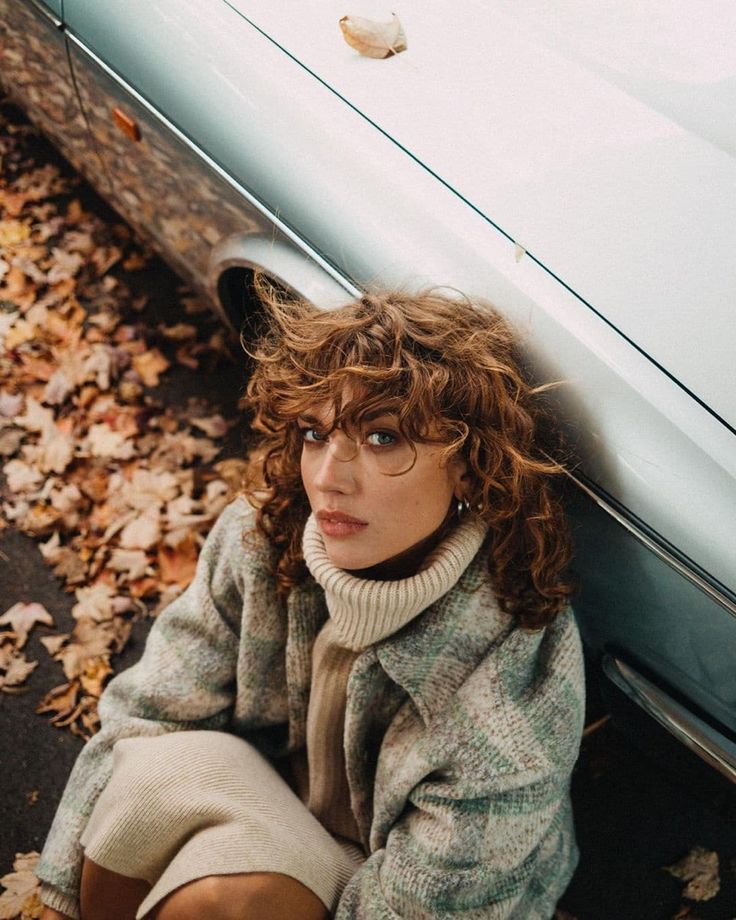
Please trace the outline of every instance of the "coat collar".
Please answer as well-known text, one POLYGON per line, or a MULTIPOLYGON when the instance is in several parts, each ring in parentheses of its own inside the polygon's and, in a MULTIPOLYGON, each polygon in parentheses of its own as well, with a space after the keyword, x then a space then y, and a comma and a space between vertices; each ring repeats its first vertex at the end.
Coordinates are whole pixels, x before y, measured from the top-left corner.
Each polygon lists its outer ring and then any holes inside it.
POLYGON ((440 711, 494 645, 513 628, 513 618, 500 610, 488 576, 486 554, 481 550, 453 588, 403 629, 374 646, 378 660, 389 677, 409 694, 425 724, 440 711))
MULTIPOLYGON (((385 674, 409 695, 425 723, 430 722, 478 665, 490 649, 514 627, 512 617, 500 611, 488 576, 486 555, 482 548, 453 588, 402 629, 365 650, 358 656, 353 669, 357 674, 370 672, 372 662, 377 660, 385 674)), ((311 656, 314 639, 328 617, 323 590, 310 578, 289 594, 286 662, 290 732, 289 748, 293 750, 304 743, 307 709, 311 680, 311 656)), ((353 709, 352 701, 347 699, 348 710, 353 709)))

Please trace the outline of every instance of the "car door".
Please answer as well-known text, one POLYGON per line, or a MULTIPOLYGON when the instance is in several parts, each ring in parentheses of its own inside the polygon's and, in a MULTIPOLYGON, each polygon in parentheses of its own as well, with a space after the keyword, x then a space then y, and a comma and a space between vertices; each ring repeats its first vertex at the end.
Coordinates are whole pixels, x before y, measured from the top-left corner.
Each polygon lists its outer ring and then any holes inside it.
POLYGON ((75 167, 89 178, 92 183, 103 192, 109 188, 107 177, 92 144, 74 86, 68 59, 61 15, 61 0, 0 0, 0 73, 10 95, 20 103, 35 123, 55 141, 75 167))
MULTIPOLYGON (((254 30, 222 2, 164 2, 142 6, 140 15, 121 14, 116 4, 100 0, 92 7, 82 0, 65 0, 65 14, 69 37, 70 59, 80 98, 92 135, 112 180, 112 199, 116 207, 141 234, 151 240, 185 278, 199 288, 208 287, 216 300, 217 276, 234 265, 264 268, 277 280, 307 297, 344 299, 346 290, 327 273, 317 256, 306 252, 272 210, 236 180, 208 151, 207 137, 201 137, 204 109, 215 104, 215 97, 181 92, 182 72, 186 69, 188 86, 196 82, 198 72, 216 96, 243 90, 232 85, 218 68, 217 47, 228 36, 246 48, 254 30), (157 52, 151 53, 152 36, 157 38, 157 52)), ((258 105, 255 87, 253 105, 258 105)))

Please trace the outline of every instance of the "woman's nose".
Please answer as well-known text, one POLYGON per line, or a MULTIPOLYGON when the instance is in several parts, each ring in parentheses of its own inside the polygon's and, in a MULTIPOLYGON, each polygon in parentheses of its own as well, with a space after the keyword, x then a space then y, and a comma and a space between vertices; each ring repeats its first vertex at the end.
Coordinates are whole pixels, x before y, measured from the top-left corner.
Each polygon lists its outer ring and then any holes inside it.
POLYGON ((355 473, 353 461, 358 453, 358 447, 352 439, 339 433, 337 437, 332 436, 320 453, 319 467, 315 477, 315 484, 324 491, 337 490, 344 491, 353 486, 355 473))

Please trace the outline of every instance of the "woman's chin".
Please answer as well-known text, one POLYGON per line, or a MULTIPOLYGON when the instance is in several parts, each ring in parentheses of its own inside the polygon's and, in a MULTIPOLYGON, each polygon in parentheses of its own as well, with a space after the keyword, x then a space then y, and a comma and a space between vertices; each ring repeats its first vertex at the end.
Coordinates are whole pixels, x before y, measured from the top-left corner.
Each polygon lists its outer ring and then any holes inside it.
POLYGON ((347 548, 338 546, 333 548, 326 545, 327 554, 332 564, 339 568, 349 571, 360 576, 361 570, 368 570, 382 562, 382 559, 375 554, 367 554, 359 552, 351 551, 347 548))

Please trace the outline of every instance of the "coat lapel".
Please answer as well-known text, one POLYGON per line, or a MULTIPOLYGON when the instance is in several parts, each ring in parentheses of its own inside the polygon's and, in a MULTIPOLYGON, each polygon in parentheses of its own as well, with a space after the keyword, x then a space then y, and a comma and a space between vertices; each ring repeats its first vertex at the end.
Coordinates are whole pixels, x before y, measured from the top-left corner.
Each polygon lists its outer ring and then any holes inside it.
POLYGON ((328 616, 323 590, 311 579, 292 589, 288 596, 287 611, 286 672, 289 728, 288 751, 296 751, 306 743, 306 723, 312 671, 312 651, 315 639, 328 616))
POLYGON ((371 836, 375 803, 381 813, 400 808, 396 789, 374 788, 377 760, 386 732, 401 706, 410 699, 426 727, 483 659, 491 646, 512 628, 511 618, 500 611, 488 580, 484 560, 476 558, 454 588, 398 632, 365 650, 355 661, 348 681, 344 740, 347 772, 353 810, 366 850, 370 851, 369 838, 381 842, 380 828, 371 836), (395 807, 388 804, 396 799, 395 807))
POLYGON ((369 841, 373 815, 373 786, 379 752, 384 735, 398 709, 407 699, 406 692, 394 683, 379 663, 375 648, 371 646, 361 653, 353 664, 347 686, 344 737, 345 764, 352 809, 364 847, 369 851, 369 841))
POLYGON ((478 554, 455 587, 400 631, 377 645, 376 650, 379 662, 387 674, 409 694, 425 724, 430 722, 483 659, 492 645, 497 642, 513 627, 512 618, 500 611, 487 575, 485 559, 478 554))

